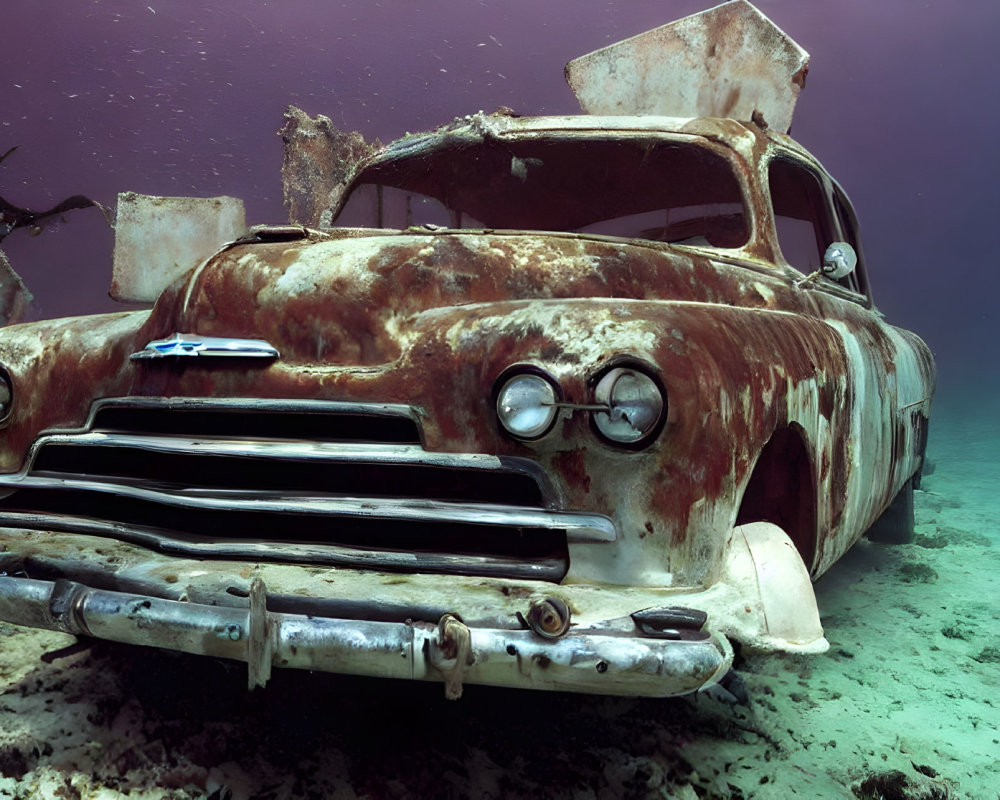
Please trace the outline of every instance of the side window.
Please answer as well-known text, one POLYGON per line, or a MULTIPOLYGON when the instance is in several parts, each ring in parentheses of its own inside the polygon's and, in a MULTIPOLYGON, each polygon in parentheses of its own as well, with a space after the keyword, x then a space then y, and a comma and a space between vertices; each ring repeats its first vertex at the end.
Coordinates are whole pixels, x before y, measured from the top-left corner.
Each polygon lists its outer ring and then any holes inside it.
POLYGON ((850 244, 856 251, 858 258, 858 264, 854 272, 838 282, 855 292, 867 295, 869 290, 863 252, 861 245, 856 217, 848 201, 839 188, 835 186, 833 199, 835 208, 840 225, 842 240, 850 244))
POLYGON ((797 164, 779 157, 772 160, 769 166, 768 180, 779 245, 782 255, 789 264, 805 274, 809 274, 820 267, 827 246, 835 240, 833 222, 821 183, 813 173, 797 164))

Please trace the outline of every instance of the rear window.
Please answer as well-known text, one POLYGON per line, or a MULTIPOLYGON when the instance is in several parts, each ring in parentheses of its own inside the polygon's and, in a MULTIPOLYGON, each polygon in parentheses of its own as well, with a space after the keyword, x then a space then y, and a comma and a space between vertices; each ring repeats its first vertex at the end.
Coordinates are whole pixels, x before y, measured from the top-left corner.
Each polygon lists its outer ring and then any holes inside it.
POLYGON ((335 223, 339 226, 394 228, 428 225, 456 228, 514 229, 577 232, 727 248, 741 247, 748 239, 748 227, 740 185, 727 159, 704 146, 646 138, 617 139, 572 137, 558 140, 491 140, 440 147, 431 152, 374 164, 359 175, 335 223))

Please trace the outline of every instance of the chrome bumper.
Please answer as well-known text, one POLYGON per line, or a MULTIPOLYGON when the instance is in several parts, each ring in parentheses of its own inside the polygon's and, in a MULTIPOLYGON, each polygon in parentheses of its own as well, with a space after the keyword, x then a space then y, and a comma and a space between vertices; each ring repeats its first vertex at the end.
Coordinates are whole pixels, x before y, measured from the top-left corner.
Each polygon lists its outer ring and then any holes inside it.
POLYGON ((126 643, 157 647, 248 662, 250 687, 265 685, 274 666, 380 677, 444 681, 448 697, 459 697, 463 683, 606 694, 666 697, 688 693, 713 685, 727 673, 732 664, 732 650, 720 634, 698 641, 660 639, 606 630, 573 630, 559 639, 544 639, 531 631, 467 627, 455 615, 445 614, 437 625, 421 622, 383 622, 329 618, 267 611, 263 584, 256 579, 250 590, 249 607, 214 606, 92 588, 70 580, 47 581, 0 575, 0 618, 11 623, 126 643))

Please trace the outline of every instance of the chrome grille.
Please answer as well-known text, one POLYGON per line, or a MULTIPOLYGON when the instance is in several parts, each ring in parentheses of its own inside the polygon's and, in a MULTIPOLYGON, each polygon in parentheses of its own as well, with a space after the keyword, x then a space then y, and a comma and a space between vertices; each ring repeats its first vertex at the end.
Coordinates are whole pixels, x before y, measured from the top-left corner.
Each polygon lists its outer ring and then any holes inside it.
POLYGON ((478 454, 435 453, 423 449, 416 415, 409 407, 310 401, 127 398, 98 401, 82 430, 48 430, 36 440, 23 472, 0 477, 0 524, 111 536, 163 551, 210 557, 296 562, 335 566, 560 580, 568 568, 568 540, 607 541, 615 537, 613 524, 605 517, 561 511, 548 479, 533 461, 478 454))

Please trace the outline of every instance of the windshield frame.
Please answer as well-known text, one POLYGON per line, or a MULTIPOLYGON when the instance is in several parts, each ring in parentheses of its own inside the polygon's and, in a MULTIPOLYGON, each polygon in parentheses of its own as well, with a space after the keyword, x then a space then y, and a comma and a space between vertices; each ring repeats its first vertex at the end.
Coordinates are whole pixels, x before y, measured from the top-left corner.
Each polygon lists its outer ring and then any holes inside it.
MULTIPOLYGON (((341 194, 331 224, 342 229, 376 230, 378 226, 345 224, 341 216, 361 187, 385 181, 379 174, 401 169, 408 163, 445 158, 479 147, 512 147, 535 144, 557 147, 561 144, 581 143, 614 146, 626 144, 662 145, 664 149, 697 148, 709 159, 718 159, 713 169, 725 169, 734 194, 741 206, 742 243, 734 246, 714 246, 707 243, 673 242, 639 236, 598 233, 562 228, 547 229, 523 225, 502 226, 432 225, 433 229, 462 230, 515 230, 628 239, 738 254, 752 253, 756 248, 757 224, 753 191, 747 177, 750 171, 731 146, 715 137, 664 129, 655 119, 643 118, 640 125, 632 118, 605 118, 595 125, 593 118, 556 118, 546 125, 546 118, 507 119, 508 126, 473 124, 477 121, 494 123, 495 117, 482 118, 477 116, 461 125, 454 125, 427 133, 409 135, 388 145, 359 165, 341 194)), ((405 230, 407 227, 391 226, 384 230, 405 230)), ((684 122, 665 118, 660 123, 684 122)))

